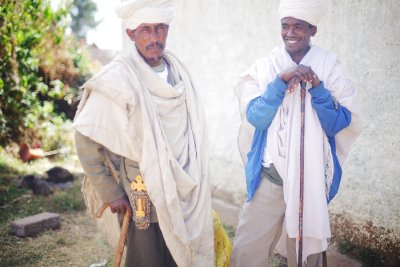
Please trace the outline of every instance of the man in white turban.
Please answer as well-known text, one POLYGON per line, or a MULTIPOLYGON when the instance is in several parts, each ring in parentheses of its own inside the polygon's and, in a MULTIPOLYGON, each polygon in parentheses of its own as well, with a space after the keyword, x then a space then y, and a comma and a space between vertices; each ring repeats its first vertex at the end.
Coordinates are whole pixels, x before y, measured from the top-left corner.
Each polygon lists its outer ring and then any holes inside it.
POLYGON ((172 1, 164 0, 134 0, 121 3, 116 13, 124 20, 127 35, 131 41, 129 53, 116 57, 97 74, 83 85, 84 93, 74 121, 77 152, 86 176, 84 186, 92 185, 103 203, 108 204, 112 212, 122 214, 132 209, 133 221, 130 226, 127 243, 126 266, 145 267, 180 266, 184 267, 197 266, 201 267, 214 265, 213 223, 209 182, 208 146, 206 134, 204 113, 199 101, 199 96, 186 69, 175 55, 165 49, 169 26, 174 10, 172 1))
POLYGON ((276 47, 268 57, 257 60, 240 78, 234 89, 239 100, 242 118, 238 139, 239 147, 245 166, 247 189, 247 200, 242 209, 235 239, 231 261, 232 267, 245 266, 266 266, 270 255, 277 243, 284 223, 287 231, 286 243, 289 267, 297 266, 298 252, 299 218, 301 110, 300 82, 306 83, 305 109, 304 162, 304 183, 302 260, 309 266, 321 266, 321 253, 327 249, 331 234, 328 210, 328 204, 337 193, 342 173, 342 167, 349 152, 350 146, 361 132, 360 113, 357 102, 357 94, 352 81, 335 54, 310 43, 310 39, 317 33, 317 25, 324 12, 324 6, 321 0, 281 0, 279 10, 283 45, 276 47))

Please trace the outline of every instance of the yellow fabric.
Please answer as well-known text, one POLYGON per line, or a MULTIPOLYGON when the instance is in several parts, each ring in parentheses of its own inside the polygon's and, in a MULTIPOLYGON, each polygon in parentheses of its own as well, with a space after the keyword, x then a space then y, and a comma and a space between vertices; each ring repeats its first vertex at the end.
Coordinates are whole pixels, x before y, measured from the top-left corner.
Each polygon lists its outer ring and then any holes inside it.
POLYGON ((213 215, 214 237, 214 241, 215 259, 216 267, 228 267, 230 261, 230 257, 232 252, 232 246, 229 238, 222 224, 216 211, 214 209, 213 211, 213 215))

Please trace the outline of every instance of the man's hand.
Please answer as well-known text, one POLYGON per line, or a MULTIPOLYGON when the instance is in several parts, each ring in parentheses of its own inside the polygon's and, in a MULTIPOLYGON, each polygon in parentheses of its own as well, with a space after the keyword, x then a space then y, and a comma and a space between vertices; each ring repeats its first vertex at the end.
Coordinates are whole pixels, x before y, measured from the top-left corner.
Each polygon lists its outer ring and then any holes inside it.
POLYGON ((308 82, 312 83, 312 87, 315 87, 319 85, 320 81, 317 75, 312 71, 311 67, 302 65, 301 64, 299 65, 281 72, 278 76, 282 79, 281 80, 288 84, 288 88, 289 92, 293 92, 294 90, 301 81, 308 82))
POLYGON ((125 196, 120 198, 119 198, 109 203, 109 207, 110 207, 112 213, 125 214, 127 210, 132 216, 132 212, 131 207, 128 201, 125 196))

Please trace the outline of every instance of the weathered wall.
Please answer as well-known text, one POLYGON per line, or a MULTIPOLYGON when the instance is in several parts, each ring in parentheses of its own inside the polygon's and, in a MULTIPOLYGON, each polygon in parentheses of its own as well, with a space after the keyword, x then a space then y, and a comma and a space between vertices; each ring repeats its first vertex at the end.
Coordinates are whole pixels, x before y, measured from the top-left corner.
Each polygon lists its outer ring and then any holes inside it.
MULTIPOLYGON (((352 234, 372 241, 372 246, 388 247, 392 241, 399 246, 400 228, 400 152, 400 119, 399 101, 400 97, 400 23, 398 17, 400 6, 396 0, 360 0, 356 1, 328 0, 329 11, 318 27, 318 32, 313 42, 336 52, 355 79, 364 112, 365 130, 354 146, 344 169, 344 175, 340 191, 330 206, 331 213, 336 223, 345 220, 360 228, 352 234), (386 235, 367 233, 371 227, 386 230, 386 235)), ((240 205, 244 201, 245 189, 243 171, 236 144, 236 139, 239 120, 237 102, 232 89, 236 77, 248 67, 258 57, 266 56, 275 45, 280 44, 280 26, 277 13, 278 0, 269 1, 255 0, 188 1, 178 0, 177 16, 172 24, 168 47, 177 53, 188 66, 199 89, 205 104, 210 142, 210 152, 212 159, 213 188, 214 194, 240 205)), ((340 235, 341 231, 338 227, 336 233, 340 235)), ((350 233, 346 238, 353 238, 350 233)))

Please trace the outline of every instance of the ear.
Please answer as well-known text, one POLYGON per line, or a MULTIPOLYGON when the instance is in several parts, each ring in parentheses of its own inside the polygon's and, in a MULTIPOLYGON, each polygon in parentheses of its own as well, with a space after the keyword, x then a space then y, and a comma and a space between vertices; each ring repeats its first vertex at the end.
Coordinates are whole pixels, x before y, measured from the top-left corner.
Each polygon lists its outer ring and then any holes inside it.
POLYGON ((132 30, 127 28, 126 31, 127 34, 131 41, 135 41, 135 30, 132 30))
POLYGON ((316 26, 312 26, 311 32, 312 30, 311 36, 314 37, 316 35, 317 31, 317 27, 316 26))

